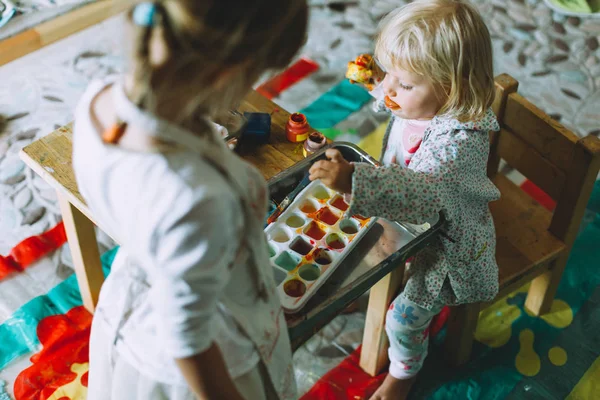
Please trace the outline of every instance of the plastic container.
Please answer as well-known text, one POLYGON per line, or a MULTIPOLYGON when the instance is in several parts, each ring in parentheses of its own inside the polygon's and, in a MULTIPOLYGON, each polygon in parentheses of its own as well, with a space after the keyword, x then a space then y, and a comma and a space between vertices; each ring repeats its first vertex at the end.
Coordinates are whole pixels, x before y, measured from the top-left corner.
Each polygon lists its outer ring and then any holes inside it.
POLYGON ((265 229, 268 238, 271 264, 277 277, 278 293, 284 310, 288 313, 294 313, 301 309, 331 275, 375 222, 376 218, 364 219, 344 214, 348 207, 341 195, 329 189, 319 181, 314 181, 303 190, 277 220, 265 229))

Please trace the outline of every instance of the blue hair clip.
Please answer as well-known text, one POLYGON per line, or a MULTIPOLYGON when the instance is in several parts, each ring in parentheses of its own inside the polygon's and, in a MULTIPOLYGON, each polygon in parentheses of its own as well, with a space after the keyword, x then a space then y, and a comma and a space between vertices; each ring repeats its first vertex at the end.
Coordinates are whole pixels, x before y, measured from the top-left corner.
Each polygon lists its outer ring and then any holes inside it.
POLYGON ((134 23, 139 26, 146 27, 150 27, 154 25, 154 19, 156 12, 156 4, 148 2, 143 2, 135 6, 132 17, 134 23))

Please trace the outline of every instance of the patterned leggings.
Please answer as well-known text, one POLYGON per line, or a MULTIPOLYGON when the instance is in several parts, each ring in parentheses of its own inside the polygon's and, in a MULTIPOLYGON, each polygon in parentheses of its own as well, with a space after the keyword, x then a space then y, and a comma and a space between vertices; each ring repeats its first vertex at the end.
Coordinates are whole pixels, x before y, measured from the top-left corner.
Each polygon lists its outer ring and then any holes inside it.
POLYGON ((388 352, 390 360, 389 374, 398 379, 407 379, 416 375, 421 368, 428 351, 429 333, 429 327, 433 317, 439 313, 445 304, 436 303, 431 310, 426 310, 404 297, 403 292, 391 304, 386 316, 386 331, 390 344, 388 352))

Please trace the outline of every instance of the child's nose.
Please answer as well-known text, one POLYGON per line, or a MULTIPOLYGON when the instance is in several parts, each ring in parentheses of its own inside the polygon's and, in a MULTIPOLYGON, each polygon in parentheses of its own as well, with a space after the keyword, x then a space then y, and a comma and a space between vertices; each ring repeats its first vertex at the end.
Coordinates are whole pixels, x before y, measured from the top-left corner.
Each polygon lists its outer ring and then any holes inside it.
POLYGON ((389 97, 395 97, 397 93, 396 92, 391 86, 388 82, 384 81, 383 88, 383 93, 389 97))

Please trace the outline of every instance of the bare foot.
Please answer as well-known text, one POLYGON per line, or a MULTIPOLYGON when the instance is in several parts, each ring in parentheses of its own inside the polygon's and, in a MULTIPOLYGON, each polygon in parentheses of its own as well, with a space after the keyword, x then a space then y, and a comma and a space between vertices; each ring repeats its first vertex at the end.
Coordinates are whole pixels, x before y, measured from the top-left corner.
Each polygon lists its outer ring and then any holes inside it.
POLYGON ((407 399, 409 393, 411 388, 415 381, 416 377, 408 379, 402 380, 394 378, 392 375, 388 374, 381 386, 377 390, 369 400, 403 400, 407 399))

